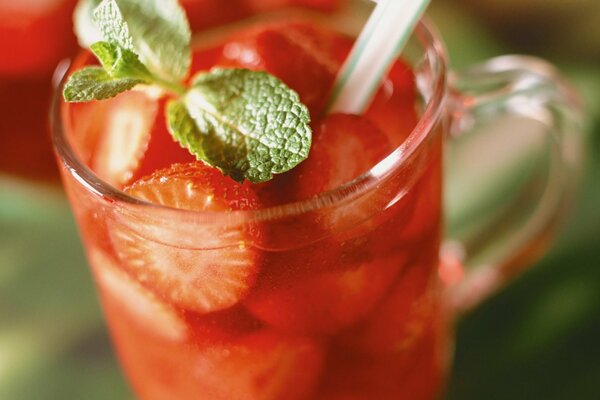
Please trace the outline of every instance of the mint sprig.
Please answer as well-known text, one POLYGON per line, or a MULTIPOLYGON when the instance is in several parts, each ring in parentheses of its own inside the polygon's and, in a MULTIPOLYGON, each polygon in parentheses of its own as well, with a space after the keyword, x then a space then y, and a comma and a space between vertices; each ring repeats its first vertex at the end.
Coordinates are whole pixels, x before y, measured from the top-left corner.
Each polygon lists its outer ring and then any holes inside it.
POLYGON ((113 43, 102 41, 92 44, 90 48, 100 62, 105 71, 113 78, 124 78, 139 79, 146 82, 152 81, 153 77, 151 73, 141 61, 135 52, 121 47, 113 43))
MULTIPOLYGON (((247 179, 253 182, 262 182, 272 179, 272 175, 288 171, 307 158, 311 143, 310 118, 307 109, 300 102, 298 95, 273 76, 263 72, 257 72, 241 69, 221 69, 217 68, 208 73, 201 73, 193 81, 192 86, 183 100, 186 109, 201 134, 182 128, 175 123, 168 124, 173 135, 183 146, 191 149, 195 157, 217 167, 237 180, 247 179)), ((175 121, 182 113, 182 103, 168 109, 169 121, 175 121)))
POLYGON ((103 0, 93 13, 94 19, 106 41, 116 43, 122 47, 132 51, 137 51, 142 61, 160 78, 168 80, 181 80, 187 76, 191 62, 191 31, 184 11, 176 0, 103 0))
POLYGON ((87 67, 74 73, 70 78, 63 91, 64 98, 71 102, 86 102, 94 100, 102 100, 114 97, 118 94, 131 89, 137 85, 145 82, 139 79, 122 78, 122 79, 112 77, 107 71, 102 68, 94 67, 87 67))
POLYGON ((175 140, 188 149, 197 158, 239 181, 262 182, 271 179, 273 175, 288 171, 307 158, 311 143, 310 115, 296 93, 271 74, 241 69, 215 69, 197 75, 189 88, 182 83, 189 73, 191 61, 191 37, 189 25, 184 12, 176 0, 81 0, 75 18, 80 43, 90 43, 99 34, 103 37, 89 46, 103 67, 87 67, 71 75, 63 90, 65 100, 71 102, 107 99, 141 84, 158 86, 175 97, 168 103, 166 114, 168 128, 175 140), (92 20, 97 29, 90 26, 92 20))
POLYGON ((76 6, 74 11, 73 18, 74 29, 80 46, 83 48, 87 48, 97 42, 102 40, 102 34, 93 21, 93 13, 95 9, 101 2, 101 0, 80 0, 76 6))

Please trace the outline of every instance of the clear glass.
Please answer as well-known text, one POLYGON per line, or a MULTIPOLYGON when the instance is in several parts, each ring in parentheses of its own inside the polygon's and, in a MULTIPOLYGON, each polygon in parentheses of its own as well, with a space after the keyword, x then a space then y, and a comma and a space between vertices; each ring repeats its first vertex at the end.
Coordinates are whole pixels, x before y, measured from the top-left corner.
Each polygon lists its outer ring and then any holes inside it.
MULTIPOLYGON (((419 121, 406 140, 377 165, 355 180, 309 200, 256 211, 224 213, 194 212, 158 206, 131 197, 98 178, 83 162, 84 156, 73 141, 81 127, 71 107, 55 96, 53 115, 53 140, 64 184, 74 211, 98 287, 106 317, 122 366, 137 396, 144 399, 313 399, 353 398, 368 399, 432 399, 441 392, 449 366, 453 335, 451 321, 455 310, 467 308, 499 285, 481 286, 482 278, 472 279, 456 261, 463 242, 444 247, 444 263, 440 263, 439 251, 442 246, 442 195, 444 142, 452 128, 453 133, 474 127, 466 121, 483 120, 472 107, 465 107, 464 95, 448 88, 446 60, 442 44, 428 25, 420 24, 403 55, 414 71, 419 95, 419 121), (248 286, 240 298, 224 300, 221 308, 208 312, 169 284, 193 276, 192 286, 224 282, 202 281, 195 272, 209 264, 218 272, 220 259, 240 259, 248 286), (149 286, 158 262, 166 262, 174 275, 149 286)), ((345 2, 334 15, 305 11, 312 21, 355 35, 369 12, 369 2, 345 2)), ((576 114, 577 104, 566 95, 557 81, 545 85, 555 94, 543 107, 550 110, 559 103, 576 114)), ((498 276, 519 262, 511 251, 486 266, 498 276)), ((559 133, 576 125, 576 117, 551 120, 550 126, 559 133)), ((533 90, 519 97, 529 104, 534 104, 540 92, 533 90)), ((199 37, 195 43, 218 39, 222 32, 218 30, 199 37)), ((523 247, 538 239, 537 230, 520 242, 523 247)), ((488 121, 514 109, 484 113, 488 121)), ((564 203, 543 204, 557 213, 564 203)), ((470 98, 484 98, 491 90, 483 89, 470 98)), ((509 87, 507 97, 496 100, 498 104, 506 102, 515 87, 509 87)), ((556 224, 556 218, 544 217, 547 226, 556 224)), ((484 241, 497 242, 495 235, 488 235, 484 241)), ((556 181, 554 169, 547 182, 556 181)), ((561 150, 552 159, 563 160, 561 150)), ((498 72, 490 69, 484 73, 495 76, 498 72)))

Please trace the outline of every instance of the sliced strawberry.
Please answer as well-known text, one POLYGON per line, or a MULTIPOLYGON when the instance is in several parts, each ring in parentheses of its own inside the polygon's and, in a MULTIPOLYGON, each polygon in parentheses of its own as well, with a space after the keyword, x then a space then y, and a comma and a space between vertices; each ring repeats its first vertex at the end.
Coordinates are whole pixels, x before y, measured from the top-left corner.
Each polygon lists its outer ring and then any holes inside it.
MULTIPOLYGON (((335 114, 326 118, 316 129, 309 158, 293 171, 295 196, 298 199, 307 199, 336 188, 353 180, 373 167, 389 153, 390 149, 387 137, 366 119, 356 116, 339 114, 335 114)), ((338 202, 328 207, 322 207, 319 211, 322 227, 333 232, 342 232, 353 228, 381 212, 388 200, 386 192, 373 191, 357 197, 351 201, 342 203, 338 202)), ((339 241, 344 241, 348 237, 340 237, 339 241)))
POLYGON ((340 4, 340 0, 294 0, 294 3, 299 5, 304 6, 310 7, 327 11, 332 11, 336 9, 340 4))
POLYGON ((359 116, 340 114, 333 114, 325 119, 317 128, 315 132, 309 158, 293 171, 295 175, 296 195, 299 199, 307 199, 338 187, 365 173, 388 154, 390 150, 389 141, 383 133, 367 120, 359 116))
POLYGON ((427 262, 412 264, 406 267, 403 273, 388 295, 363 322, 337 339, 341 345, 364 354, 379 355, 385 355, 409 349, 422 335, 434 313, 434 309, 439 301, 435 294, 440 292, 436 284, 436 265, 433 259, 427 262))
POLYGON ((100 178, 117 187, 121 187, 131 179, 146 149, 158 112, 158 102, 148 94, 140 91, 132 91, 121 94, 114 98, 100 102, 67 105, 71 119, 71 128, 67 133, 75 150, 82 161, 88 165, 100 178))
POLYGON ((331 11, 335 9, 339 3, 339 0, 244 0, 254 11, 266 11, 289 6, 298 6, 312 8, 325 11, 331 11))
POLYGON ((282 174, 278 174, 274 175, 272 180, 256 184, 251 184, 260 199, 261 203, 264 207, 273 207, 289 203, 295 201, 293 188, 294 182, 293 175, 289 173, 282 174))
POLYGON ((340 0, 228 0, 227 5, 223 6, 222 0, 179 0, 186 11, 192 30, 196 32, 200 30, 227 23, 233 22, 256 13, 274 10, 288 6, 301 6, 326 11, 334 11, 340 0))
MULTIPOLYGON (((437 135, 432 141, 421 149, 421 162, 425 163, 423 171, 415 184, 410 190, 407 200, 411 203, 407 205, 408 214, 403 213, 396 219, 387 224, 381 233, 391 238, 395 238, 397 243, 418 243, 435 241, 441 232, 442 186, 442 135, 437 135)), ((385 241, 381 239, 380 244, 385 246, 385 241)))
POLYGON ((264 330, 232 340, 200 345, 183 345, 178 343, 160 342, 128 329, 123 325, 113 324, 113 331, 120 359, 139 398, 164 400, 173 399, 184 400, 209 399, 267 400, 276 399, 286 399, 297 400, 310 398, 316 385, 322 369, 324 354, 322 346, 319 342, 306 338, 287 337, 270 330, 264 330))
MULTIPOLYGON (((210 70, 221 59, 223 50, 224 44, 220 43, 218 44, 214 44, 211 46, 206 44, 202 47, 193 52, 192 57, 192 64, 190 70, 194 72, 210 70)), ((203 46, 202 41, 197 46, 203 46)))
MULTIPOLYGON (((258 266, 258 252, 249 245, 257 231, 255 227, 230 227, 220 224, 201 223, 186 225, 186 221, 176 221, 154 220, 149 216, 139 218, 125 218, 113 227, 112 237, 119 256, 127 270, 159 295, 178 306, 201 313, 216 311, 231 307, 247 294, 253 283, 258 266), (207 246, 200 250, 197 245, 207 246)), ((190 164, 180 164, 158 172, 127 187, 125 191, 132 196, 157 204, 185 210, 220 212, 224 214, 234 210, 252 210, 258 207, 257 199, 250 189, 224 176, 217 170, 198 162, 190 164)))
POLYGON ((269 325, 288 332, 319 334, 332 334, 351 326, 366 316, 379 300, 384 296, 402 265, 402 259, 381 259, 368 263, 364 263, 353 269, 296 277, 283 274, 264 274, 258 282, 255 289, 244 303, 254 315, 269 325))
POLYGON ((390 400, 408 399, 413 400, 433 400, 439 392, 447 366, 447 358, 448 344, 445 340, 447 326, 442 324, 439 320, 432 320, 425 331, 411 347, 404 348, 394 353, 384 357, 378 357, 366 354, 359 354, 343 349, 332 348, 329 354, 326 373, 321 382, 319 394, 315 398, 322 400, 331 400, 352 399, 369 400, 373 399, 390 400))
POLYGON ((168 305, 162 302, 151 292, 146 289, 139 283, 134 280, 114 262, 107 256, 100 251, 92 249, 90 256, 90 262, 95 273, 102 297, 106 314, 120 314, 124 318, 137 325, 148 334, 153 334, 164 339, 175 341, 183 341, 188 334, 187 327, 182 318, 168 305))
POLYGON ((263 266, 265 273, 279 276, 284 276, 289 279, 293 279, 296 277, 304 277, 310 274, 334 271, 339 263, 340 251, 340 246, 329 240, 325 239, 311 245, 291 250, 281 251, 265 252, 263 262, 263 266))
POLYGON ((357 237, 341 241, 334 237, 315 228, 312 232, 318 240, 309 240, 299 235, 287 234, 281 230, 276 231, 280 235, 285 235, 293 239, 280 241, 270 239, 278 244, 278 251, 264 251, 262 263, 263 274, 273 281, 305 279, 316 274, 354 270, 364 264, 372 262, 378 255, 372 251, 373 247, 366 237, 357 237), (280 249, 291 244, 295 245, 292 249, 282 250, 280 249))
POLYGON ((230 308, 206 314, 184 311, 183 316, 186 323, 190 328, 189 340, 192 345, 198 348, 220 344, 226 344, 258 331, 264 328, 264 324, 253 316, 240 304, 230 308))
POLYGON ((382 184, 377 190, 387 192, 395 194, 399 197, 385 212, 377 213, 373 219, 344 234, 345 236, 356 235, 365 236, 375 254, 386 254, 401 251, 412 251, 426 243, 438 243, 441 231, 441 190, 442 186, 441 163, 441 137, 437 137, 421 148, 416 156, 400 168, 392 179, 382 184))
POLYGON ((351 41, 340 35, 304 23, 279 23, 251 29, 241 33, 225 45, 223 52, 224 57, 218 64, 228 67, 246 68, 254 70, 265 70, 279 78, 298 93, 303 103, 308 107, 313 119, 322 111, 337 72, 341 64, 335 55, 334 49, 341 47, 350 48, 351 41))
POLYGON ((68 123, 65 127, 67 129, 65 133, 74 152, 77 156, 84 164, 89 165, 94 152, 94 147, 99 138, 101 128, 102 120, 105 114, 105 107, 110 104, 110 100, 99 102, 73 103, 66 103, 63 105, 68 123))
POLYGON ((416 111, 417 99, 413 72, 403 61, 397 61, 393 66, 371 104, 364 115, 384 132, 388 135, 393 148, 397 147, 405 141, 408 136, 416 126, 418 119, 416 111))
POLYGON ((174 139, 167 129, 165 118, 165 101, 160 101, 159 110, 156 115, 155 122, 154 122, 147 147, 131 180, 129 181, 134 182, 161 169, 167 168, 175 164, 191 163, 197 161, 195 157, 186 149, 181 147, 174 139))
MULTIPOLYGON (((294 271, 324 272, 344 269, 372 259, 374 254, 364 232, 372 230, 373 226, 366 227, 362 225, 382 222, 371 217, 381 213, 381 208, 385 206, 386 197, 376 193, 356 198, 351 202, 322 208, 318 210, 302 214, 300 218, 289 217, 269 223, 267 238, 269 245, 276 249, 291 248, 295 250, 267 254, 268 261, 281 259, 270 263, 285 274, 294 271), (331 239, 331 231, 340 232, 358 226, 365 229, 352 235, 336 235, 331 239)), ((309 158, 289 173, 277 177, 273 181, 258 185, 257 192, 265 205, 276 205, 310 198, 348 182, 365 172, 388 153, 389 147, 386 136, 365 119, 355 116, 338 114, 329 117, 318 127, 309 158)))
MULTIPOLYGON (((411 362, 418 359, 412 354, 406 353, 399 357, 389 357, 385 359, 378 359, 345 351, 340 351, 335 348, 329 351, 326 372, 322 379, 316 399, 321 400, 417 400, 413 394, 402 388, 402 383, 404 383, 410 374, 411 362)), ((419 399, 418 400, 433 400, 432 399, 419 399)))
POLYGON ((75 0, 37 0, 35 1, 0 1, 0 53, 4 55, 0 67, 0 75, 15 77, 49 77, 59 61, 75 52, 77 48, 75 37, 71 28, 71 23, 75 0))
POLYGON ((340 344, 336 338, 330 347, 326 372, 321 381, 319 394, 316 399, 354 399, 368 400, 372 399, 393 400, 401 399, 432 400, 438 394, 449 364, 449 356, 450 344, 448 338, 448 321, 438 307, 434 307, 432 312, 428 313, 423 327, 413 339, 398 346, 385 353, 371 353, 360 350, 356 351, 340 344))
POLYGON ((193 373, 198 382, 198 392, 208 399, 303 399, 310 398, 321 372, 323 360, 323 351, 320 344, 312 339, 287 337, 270 330, 264 330, 223 346, 212 346, 205 349, 195 363, 193 373))
POLYGON ((193 31, 197 31, 221 24, 234 21, 242 18, 250 14, 248 9, 243 0, 228 0, 225 6, 221 0, 179 0, 187 14, 190 25, 193 31))

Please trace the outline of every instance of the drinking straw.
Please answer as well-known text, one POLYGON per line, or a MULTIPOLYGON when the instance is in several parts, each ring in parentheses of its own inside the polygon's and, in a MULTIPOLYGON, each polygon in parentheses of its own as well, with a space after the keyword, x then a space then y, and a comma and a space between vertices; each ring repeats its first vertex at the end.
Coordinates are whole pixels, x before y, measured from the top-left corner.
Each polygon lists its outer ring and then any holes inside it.
POLYGON ((329 112, 338 112, 354 114, 361 114, 371 101, 383 78, 406 44, 415 26, 431 0, 378 0, 376 6, 364 27, 348 57, 337 76, 330 101, 329 112))

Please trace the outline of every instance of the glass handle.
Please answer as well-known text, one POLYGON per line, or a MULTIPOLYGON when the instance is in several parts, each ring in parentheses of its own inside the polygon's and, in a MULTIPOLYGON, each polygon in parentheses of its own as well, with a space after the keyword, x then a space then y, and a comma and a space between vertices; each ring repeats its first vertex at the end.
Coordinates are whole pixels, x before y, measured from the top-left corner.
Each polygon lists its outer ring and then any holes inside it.
POLYGON ((533 262, 547 249, 576 189, 583 153, 584 114, 577 94, 551 64, 533 57, 503 55, 450 76, 450 133, 452 137, 447 156, 446 198, 447 240, 443 246, 441 275, 450 285, 452 305, 460 312, 469 310, 491 294, 533 262))

